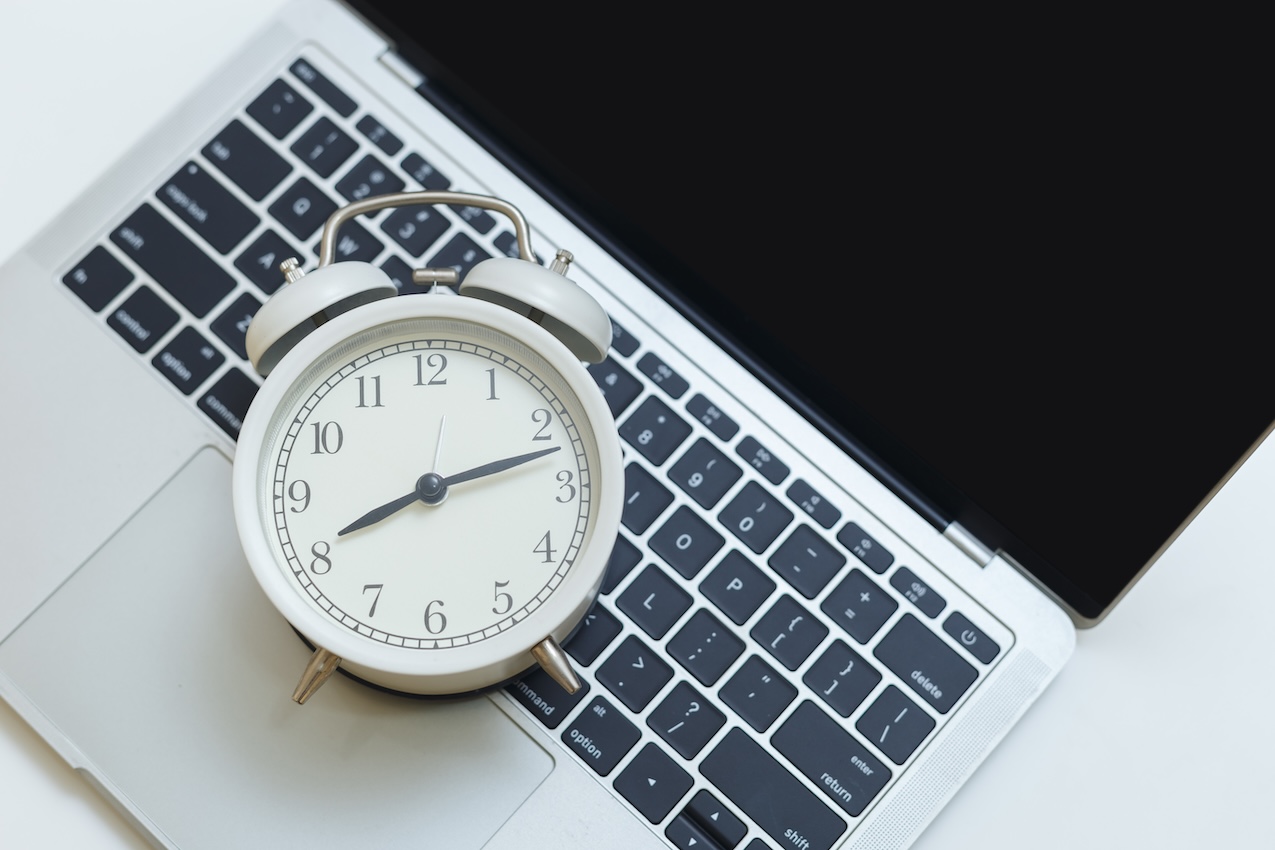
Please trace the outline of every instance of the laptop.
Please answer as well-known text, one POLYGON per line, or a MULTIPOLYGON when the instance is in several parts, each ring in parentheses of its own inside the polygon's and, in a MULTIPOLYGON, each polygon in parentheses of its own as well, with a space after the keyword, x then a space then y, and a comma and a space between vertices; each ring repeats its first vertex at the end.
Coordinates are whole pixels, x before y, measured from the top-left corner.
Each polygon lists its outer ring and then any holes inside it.
MULTIPOLYGON (((1097 626, 1272 428, 1275 400, 1252 391, 1261 338, 1216 290, 1186 304, 1157 300, 1149 320, 1145 293, 1078 283, 1092 253, 1057 255, 1086 229, 1029 201, 1019 172, 1082 195, 1082 174, 1039 176, 1028 152, 962 160, 924 124, 845 100, 843 73, 824 50, 763 50, 666 23, 625 22, 626 46, 547 25, 536 32, 459 7, 404 22, 385 4, 287 3, 107 170, 84 178, 85 194, 4 263, 0 350, 11 365, 41 351, 41 370, 9 370, 11 397, 35 399, 29 424, 6 426, 4 537, 12 547, 0 570, 0 694, 146 840, 163 847, 309 846, 882 848, 910 846, 1067 663, 1079 629, 1097 626), (626 470, 659 498, 626 511, 606 585, 589 624, 567 648, 587 688, 573 701, 555 696, 538 673, 493 694, 443 704, 392 696, 337 676, 302 708, 289 695, 309 652, 259 593, 237 547, 228 488, 237 425, 259 381, 241 355, 243 323, 279 283, 273 264, 288 251, 313 268, 317 227, 296 209, 346 201, 374 176, 405 188, 453 188, 506 198, 526 214, 541 253, 570 249, 573 277, 605 306, 617 329, 610 359, 593 370, 624 438, 626 470), (709 623, 731 648, 711 672, 689 661, 683 638, 709 623), (640 610, 652 586, 679 601, 653 621, 640 610), (655 421, 666 429, 657 454, 632 434, 655 421), (744 530, 734 516, 765 505, 767 522, 744 530), (227 164, 223 150, 253 151, 248 173, 227 164), (690 477, 712 470, 719 493, 706 497, 690 477), (615 674, 644 670, 640 691, 615 674)), ((445 210, 437 242, 404 245, 377 217, 364 222, 358 256, 383 268, 415 299, 403 271, 417 264, 466 266, 508 250, 507 233, 469 210, 445 210)), ((795 43, 766 22, 767 45, 795 43)))

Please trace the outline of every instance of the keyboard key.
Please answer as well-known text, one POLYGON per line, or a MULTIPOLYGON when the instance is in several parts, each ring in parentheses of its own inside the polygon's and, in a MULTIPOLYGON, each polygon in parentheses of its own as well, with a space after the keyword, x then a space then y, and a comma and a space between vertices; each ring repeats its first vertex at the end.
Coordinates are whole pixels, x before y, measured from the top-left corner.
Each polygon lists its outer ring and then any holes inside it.
POLYGON ((789 467, 777 459, 753 437, 747 436, 736 446, 736 452, 746 463, 759 471, 771 484, 779 484, 789 473, 789 467))
POLYGON ((596 671, 596 678, 623 702, 632 711, 642 711, 672 677, 672 668, 637 638, 630 634, 596 671))
MULTIPOLYGON (((342 224, 338 232, 332 261, 347 261, 370 262, 376 258, 384 248, 383 244, 356 220, 349 220, 342 224)), ((317 259, 320 252, 320 243, 316 243, 311 250, 317 259)))
POLYGON ((381 224, 381 229, 413 257, 421 257, 452 225, 437 209, 426 206, 409 206, 393 209, 381 224))
POLYGON ((461 219, 479 233, 486 234, 495 226, 496 220, 488 211, 480 207, 465 205, 447 205, 449 209, 461 219))
POLYGON ((769 566, 808 599, 813 599, 846 563, 846 557, 807 525, 801 525, 782 543, 768 561, 769 566))
POLYGON ((989 664, 1000 651, 1000 647, 959 611, 955 611, 948 616, 943 625, 944 630, 955 639, 978 660, 985 664, 989 664))
POLYGON ((303 259, 301 252, 294 248, 273 230, 266 229, 235 260, 234 265, 267 295, 273 294, 284 282, 285 278, 279 267, 283 260, 290 258, 303 259))
POLYGON ((185 394, 191 394, 226 358, 196 330, 188 326, 181 330, 152 361, 152 365, 181 391, 185 394))
POLYGON ((671 410, 665 403, 655 396, 648 396, 620 427, 619 431, 622 438, 637 449, 647 460, 656 465, 663 464, 692 431, 691 426, 671 410))
POLYGON ((418 154, 412 152, 401 163, 403 168, 414 180, 422 185, 426 190, 438 190, 447 189, 450 185, 450 179, 440 172, 430 163, 418 154))
POLYGON ((686 578, 694 578, 699 572, 720 549, 725 541, 705 520, 686 506, 680 506, 652 536, 649 541, 650 547, 681 575, 686 578))
POLYGON ((778 499, 755 482, 749 481, 719 514, 719 520, 755 553, 760 553, 770 546, 792 519, 793 515, 778 499))
POLYGON ((193 162, 189 162, 156 191, 156 196, 219 253, 227 253, 240 243, 261 220, 213 177, 193 162))
POLYGON ((248 326, 252 318, 262 305, 260 301, 248 292, 240 294, 230 306, 211 323, 211 328, 216 335, 242 359, 247 359, 245 339, 248 326))
POLYGON ((622 514, 622 524, 634 534, 643 534, 673 500, 673 494, 638 464, 630 462, 625 471, 625 485, 626 499, 622 514))
POLYGON ((675 399, 680 398, 689 388, 688 382, 654 353, 648 352, 641 357, 637 364, 638 370, 654 383, 675 399))
POLYGON ((338 205, 329 198, 307 178, 301 177, 269 207, 270 214, 294 236, 303 240, 310 238, 319 228, 323 226, 330 215, 337 210, 338 205))
POLYGON ((654 744, 648 743, 636 755, 614 781, 615 789, 652 823, 660 823, 693 785, 691 776, 654 744))
POLYGON ((705 829, 714 840, 726 847, 734 847, 747 835, 747 825, 719 801, 715 796, 705 789, 701 789, 694 796, 684 810, 684 814, 705 829))
POLYGON ((277 79, 247 107, 247 113, 277 139, 283 139, 312 112, 313 106, 284 80, 277 79))
POLYGON ((848 634, 861 644, 867 643, 898 608, 897 602, 868 578, 862 571, 855 569, 824 600, 820 608, 848 634))
POLYGON ((803 681, 830 707, 843 717, 849 717, 881 680, 882 676, 878 671, 842 641, 836 640, 810 668, 803 677, 803 681))
POLYGON ((684 758, 694 758, 725 723, 725 715, 690 685, 680 681, 651 713, 647 720, 647 725, 684 758))
POLYGON ((537 668, 519 680, 506 686, 505 691, 518 702, 525 706, 535 717, 549 729, 556 729, 588 692, 590 688, 587 682, 582 682, 582 687, 573 694, 569 694, 542 669, 537 668))
POLYGON ((511 232, 506 230, 499 233, 492 240, 494 245, 502 255, 514 258, 521 258, 521 254, 517 242, 515 235, 511 232))
POLYGON ((395 255, 388 255, 380 264, 381 270, 385 272, 398 291, 398 295, 408 295, 429 291, 425 288, 413 281, 413 268, 401 258, 395 255))
POLYGON ((611 322, 612 328, 612 348, 620 354, 626 357, 632 356, 640 345, 639 340, 632 335, 629 331, 612 318, 611 322))
POLYGON ((198 402, 198 407, 233 439, 237 439, 242 425, 242 421, 258 389, 259 385, 238 368, 231 368, 219 379, 198 402))
POLYGON ((701 684, 713 686, 743 652, 744 644, 707 610, 697 610, 667 645, 667 652, 692 674, 701 684))
POLYGON ((389 156, 396 156, 403 146, 403 142, 376 119, 369 115, 364 115, 355 127, 367 138, 389 156))
POLYGON ((341 129, 330 119, 321 115, 298 139, 290 149, 300 160, 308 165, 321 177, 329 177, 351 156, 358 150, 358 143, 341 129))
POLYGON ((617 598, 616 605, 622 611, 647 634, 657 639, 662 638, 677 620, 689 609, 692 599, 685 591, 662 570, 649 564, 629 585, 625 592, 617 598))
POLYGON ((593 770, 600 775, 607 776, 641 737, 640 730, 602 697, 595 697, 588 707, 580 713, 562 734, 562 740, 593 770))
POLYGON ((356 201, 375 196, 399 192, 404 188, 405 182, 371 155, 366 155, 347 172, 336 184, 337 192, 350 201, 356 201))
POLYGON ((641 560, 642 552, 622 535, 618 535, 608 562, 601 590, 601 594, 610 594, 641 560))
POLYGON ((852 522, 845 525, 837 535, 837 540, 876 573, 881 575, 893 562, 894 558, 892 554, 856 524, 852 522))
POLYGON ((750 631, 750 636, 759 642, 775 658, 789 670, 794 670, 803 663, 828 634, 828 628, 820 621, 814 618, 792 597, 784 595, 775 603, 750 631))
POLYGON ((178 322, 178 314, 161 297, 150 288, 143 284, 108 316, 107 323, 128 342, 133 349, 140 353, 145 353, 178 322))
POLYGON ((720 698, 752 727, 759 732, 765 732, 796 696, 797 691, 788 681, 756 656, 750 656, 719 691, 720 698))
POLYGON ((235 288, 234 278, 150 205, 144 202, 122 225, 112 232, 110 238, 157 283, 197 317, 202 317, 235 288))
POLYGON ((134 275, 105 248, 99 245, 94 247, 89 254, 67 273, 61 280, 93 311, 100 311, 132 282, 134 275))
POLYGON ((434 256, 429 259, 428 266, 435 268, 453 267, 462 281, 472 267, 492 256, 466 233, 456 233, 434 256))
POLYGON ((601 390, 613 417, 618 417, 642 392, 642 383, 609 356, 603 362, 589 365, 588 370, 601 390))
POLYGON ((689 413, 721 440, 728 441, 733 438, 740 428, 735 422, 701 394, 696 394, 688 402, 686 406, 689 413))
POLYGON ((946 714, 977 678, 977 671, 942 640, 927 628, 913 615, 909 613, 904 615, 876 646, 874 654, 929 705, 941 713, 946 714))
POLYGON ((700 584, 700 591, 736 624, 742 624, 749 619, 774 590, 777 585, 771 580, 743 554, 736 550, 731 550, 700 584))
POLYGON ((317 70, 306 59, 298 58, 290 67, 291 72, 306 84, 310 89, 343 117, 350 117, 357 108, 357 103, 335 84, 317 70))
POLYGON ((806 482, 802 479, 797 479, 790 486, 787 491, 788 498, 825 529, 831 529, 841 517, 841 512, 818 493, 806 482))
POLYGON ((846 823, 794 777, 787 766, 781 764, 740 728, 731 730, 700 764, 700 772, 782 847, 803 850, 829 850, 846 830, 846 823))
POLYGON ((891 778, 891 771, 851 735, 844 730, 811 701, 802 703, 776 732, 772 739, 774 746, 835 803, 852 816, 859 816, 891 778))
POLYGON ((909 699, 895 685, 889 685, 856 723, 856 729, 874 744, 896 764, 901 765, 906 761, 936 725, 933 719, 909 699))
POLYGON ((591 665, 619 634, 622 628, 619 620, 602 606, 595 603, 585 616, 580 626, 563 648, 577 661, 583 665, 591 665))
POLYGON ((702 507, 712 509, 743 474, 740 468, 708 440, 700 437, 669 470, 667 476, 702 507))
POLYGON ((685 815, 680 815, 669 822, 665 830, 665 834, 673 847, 679 850, 721 850, 721 845, 714 841, 704 829, 694 821, 685 815))
POLYGON ((254 200, 261 201, 291 172, 292 167, 285 159, 238 119, 234 119, 208 144, 202 150, 202 154, 235 184, 254 200))
POLYGON ((919 609, 929 617, 934 618, 942 611, 946 604, 944 599, 906 567, 901 567, 890 577, 890 582, 903 596, 911 601, 919 609))

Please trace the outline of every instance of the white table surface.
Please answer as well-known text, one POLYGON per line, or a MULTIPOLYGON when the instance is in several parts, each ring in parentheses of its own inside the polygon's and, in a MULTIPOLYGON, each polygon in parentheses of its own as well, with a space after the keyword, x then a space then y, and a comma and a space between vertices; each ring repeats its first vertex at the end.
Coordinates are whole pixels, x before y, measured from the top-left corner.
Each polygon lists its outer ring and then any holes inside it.
MULTIPOLYGON (((920 840, 919 850, 995 850, 1153 847, 1163 849, 1272 847, 1265 811, 1275 796, 1275 725, 1268 720, 1275 696, 1275 617, 1275 437, 1261 447, 1104 624, 1081 634, 1073 661, 920 840)), ((6 258, 75 197, 84 179, 120 154, 192 84, 213 69, 239 30, 262 22, 282 0, 221 0, 216 4, 154 0, 115 0, 111 3, 3 0, 0 10, 0 255, 6 258), (217 9, 214 17, 195 18, 195 5, 217 9)), ((0 846, 7 848, 141 848, 149 846, 6 706, 0 702, 0 846)), ((1253 391, 1275 392, 1275 379, 1253 391)))

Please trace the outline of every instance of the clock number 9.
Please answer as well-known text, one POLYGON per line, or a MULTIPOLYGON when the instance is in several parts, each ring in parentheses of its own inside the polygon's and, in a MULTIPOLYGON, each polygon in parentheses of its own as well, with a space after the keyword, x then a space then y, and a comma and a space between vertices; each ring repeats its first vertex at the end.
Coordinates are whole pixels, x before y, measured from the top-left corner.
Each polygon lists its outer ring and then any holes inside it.
POLYGON ((289 509, 294 513, 300 513, 305 511, 310 503, 311 495, 309 483, 302 479, 296 479, 290 484, 287 492, 290 499, 297 502, 301 502, 300 508, 294 505, 289 509))

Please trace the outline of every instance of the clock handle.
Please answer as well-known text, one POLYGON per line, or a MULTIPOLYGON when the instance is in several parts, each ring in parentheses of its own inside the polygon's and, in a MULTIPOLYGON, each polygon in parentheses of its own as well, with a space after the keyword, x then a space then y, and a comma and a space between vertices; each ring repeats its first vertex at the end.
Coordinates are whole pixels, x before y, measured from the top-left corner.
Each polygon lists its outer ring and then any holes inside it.
POLYGON ((326 682, 339 666, 342 659, 324 648, 316 648, 302 675, 291 698, 298 704, 303 704, 326 682))
POLYGON ((561 686, 569 694, 574 694, 581 689, 582 684, 570 663, 564 651, 554 639, 550 636, 531 648, 531 653, 534 658, 551 678, 561 686))

